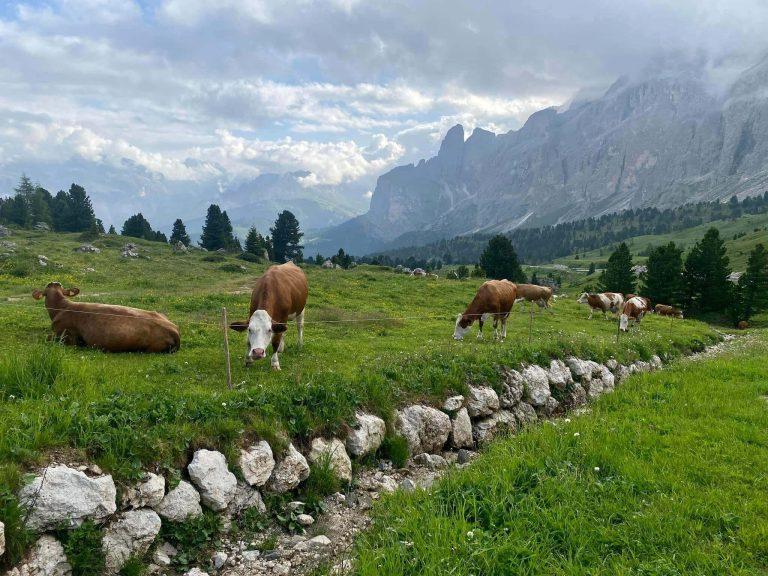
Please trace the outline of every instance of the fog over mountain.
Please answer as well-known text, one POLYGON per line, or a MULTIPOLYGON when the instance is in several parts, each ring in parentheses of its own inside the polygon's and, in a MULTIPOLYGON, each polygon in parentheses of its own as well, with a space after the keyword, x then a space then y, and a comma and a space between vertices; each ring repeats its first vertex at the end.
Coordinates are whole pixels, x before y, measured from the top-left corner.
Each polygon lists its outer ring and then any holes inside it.
POLYGON ((355 252, 415 230, 445 233, 555 221, 654 199, 662 183, 666 202, 704 194, 701 177, 714 195, 753 170, 760 152, 758 117, 753 132, 743 130, 731 101, 751 97, 765 86, 759 77, 740 76, 767 48, 768 5, 760 0, 655 2, 532 0, 475 4, 456 0, 427 0, 420 2, 229 0, 11 0, 0 4, 0 194, 9 194, 22 171, 53 192, 76 181, 87 188, 104 223, 120 225, 128 215, 142 211, 155 227, 167 230, 177 216, 198 224, 210 202, 219 202, 240 226, 266 227, 284 207, 295 211, 313 239, 326 238, 325 251, 340 240, 358 243, 355 252), (728 146, 738 146, 741 133, 746 151, 753 133, 756 145, 730 175, 728 146), (691 124, 696 124, 695 148, 681 155, 691 124), (368 215, 334 233, 326 230, 369 210, 368 215), (721 114, 723 150, 717 148, 717 114, 721 114), (625 172, 615 167, 626 154, 625 172), (667 177, 684 184, 670 189, 667 177), (640 159, 644 149, 655 159, 640 159))

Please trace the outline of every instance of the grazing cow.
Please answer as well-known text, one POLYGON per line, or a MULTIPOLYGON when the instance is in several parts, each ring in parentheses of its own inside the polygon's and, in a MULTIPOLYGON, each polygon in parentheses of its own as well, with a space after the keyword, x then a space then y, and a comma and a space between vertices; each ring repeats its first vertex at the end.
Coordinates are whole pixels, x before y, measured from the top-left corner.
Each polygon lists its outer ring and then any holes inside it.
POLYGON ((517 301, 525 300, 531 303, 531 305, 536 304, 543 309, 550 309, 552 297, 553 297, 551 288, 532 284, 516 284, 517 290, 517 301))
POLYGON ((266 349, 271 341, 273 352, 270 366, 275 370, 280 370, 278 354, 284 350, 284 333, 287 329, 287 319, 296 318, 299 346, 303 345, 304 310, 308 296, 308 284, 304 272, 291 262, 271 266, 256 282, 252 291, 248 321, 234 322, 229 327, 239 332, 248 330, 248 344, 245 362, 249 367, 254 361, 266 357, 266 349))
POLYGON ((79 294, 80 290, 76 288, 64 289, 59 282, 51 282, 42 290, 35 290, 32 295, 37 300, 45 297, 45 306, 48 311, 56 337, 68 344, 96 348, 110 352, 174 352, 180 347, 180 334, 177 326, 168 320, 166 316, 157 312, 116 305, 75 302, 68 299, 79 294))
POLYGON ((633 294, 627 294, 625 297, 625 302, 633 298, 638 298, 642 299, 645 303, 647 310, 650 311, 651 309, 651 300, 648 298, 633 294))
POLYGON ((620 293, 606 292, 597 294, 585 292, 581 294, 577 301, 578 303, 590 305, 590 314, 588 319, 592 318, 594 311, 602 311, 604 318, 607 312, 617 313, 621 310, 624 304, 624 298, 620 293))
POLYGON ((655 313, 661 316, 667 316, 675 318, 683 319, 683 312, 679 309, 669 305, 657 304, 654 308, 655 313))
POLYGON ((517 296, 517 290, 515 284, 506 280, 490 280, 481 285, 472 301, 463 314, 458 315, 455 326, 454 339, 461 340, 468 332, 473 322, 477 319, 479 326, 478 339, 482 339, 482 330, 484 322, 492 317, 494 321, 494 337, 499 338, 498 324, 501 320, 501 331, 500 338, 502 342, 506 337, 506 322, 517 296))
POLYGON ((620 330, 626 332, 628 329, 630 320, 636 323, 640 322, 642 318, 648 310, 645 299, 641 297, 636 296, 629 299, 624 305, 621 316, 620 315, 619 326, 620 330))

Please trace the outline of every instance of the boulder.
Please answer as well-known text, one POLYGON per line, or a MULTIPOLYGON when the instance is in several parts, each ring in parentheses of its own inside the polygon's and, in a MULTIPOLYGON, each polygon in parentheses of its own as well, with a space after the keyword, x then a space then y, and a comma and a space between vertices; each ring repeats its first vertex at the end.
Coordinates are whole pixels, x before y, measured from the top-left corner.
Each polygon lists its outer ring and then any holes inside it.
POLYGON ((77 248, 73 250, 76 251, 84 253, 100 253, 101 249, 97 248, 91 244, 83 244, 77 248))
POLYGON ((618 362, 613 358, 610 358, 610 359, 606 361, 606 365, 609 369, 610 370, 615 373, 619 366, 618 362))
POLYGON ((275 460, 270 445, 265 441, 261 441, 251 447, 247 450, 241 450, 240 463, 240 467, 244 478, 249 485, 259 487, 264 485, 270 477, 275 466, 275 460))
POLYGON ((623 365, 619 365, 615 372, 615 383, 617 384, 623 382, 630 374, 630 370, 627 366, 623 365))
POLYGON ((209 576, 209 574, 200 569, 196 567, 195 567, 190 570, 186 572, 185 572, 183 576, 209 576))
POLYGON ((29 554, 26 565, 22 566, 21 573, 24 576, 70 576, 72 573, 72 569, 66 557, 62 544, 52 536, 48 535, 43 535, 33 546, 29 554))
POLYGON ((550 388, 554 387, 558 390, 565 391, 569 385, 573 384, 574 381, 570 370, 562 360, 555 359, 551 361, 548 373, 550 388))
POLYGON ((469 386, 467 401, 467 409, 470 417, 474 418, 488 416, 492 414, 498 410, 500 406, 499 398, 497 394, 492 388, 485 386, 469 386))
POLYGON ((500 407, 509 409, 515 406, 521 401, 524 391, 524 380, 522 374, 516 370, 512 369, 502 369, 502 392, 500 396, 500 407))
POLYGON ((343 481, 348 482, 352 481, 352 466, 351 461, 346 451, 344 443, 335 438, 328 440, 321 438, 315 438, 312 442, 309 457, 310 463, 316 463, 327 459, 331 469, 338 478, 343 481))
POLYGON ((134 509, 148 507, 153 508, 160 504, 165 494, 165 481, 163 477, 148 471, 139 482, 127 489, 122 500, 124 507, 134 509))
POLYGON ((529 404, 525 402, 521 402, 511 410, 520 429, 534 423, 538 420, 538 416, 534 408, 529 404))
POLYGON ((588 382, 584 382, 584 387, 587 393, 588 398, 593 399, 597 397, 604 392, 604 385, 602 379, 600 378, 591 377, 591 378, 588 382))
POLYGON ((9 237, 11 234, 11 232, 6 226, 0 225, 0 238, 5 237, 9 237))
POLYGON ((204 449, 195 451, 192 462, 188 466, 188 471, 190 478, 199 491, 202 503, 215 511, 225 510, 233 498, 237 487, 237 480, 234 474, 229 471, 225 457, 221 452, 204 449))
POLYGON ((636 361, 631 365, 630 370, 633 372, 648 372, 651 370, 651 366, 649 362, 641 361, 636 361))
POLYGON ((108 475, 90 479, 84 472, 61 465, 47 468, 43 475, 37 476, 20 491, 19 498, 21 505, 30 509, 26 524, 31 529, 41 531, 50 530, 63 526, 77 526, 87 519, 101 521, 116 511, 116 488, 112 477, 108 475))
POLYGON ((591 368, 587 363, 587 362, 574 357, 568 357, 565 361, 571 372, 574 379, 582 383, 587 382, 591 380, 592 372, 591 368))
POLYGON ((226 516, 231 517, 237 516, 248 509, 256 508, 261 514, 265 514, 267 510, 261 495, 258 490, 242 482, 239 481, 233 498, 226 510, 226 516))
POLYGON ((445 444, 452 429, 450 418, 444 412, 425 405, 413 405, 397 412, 395 430, 406 439, 411 454, 418 454, 424 452, 439 452, 445 444))
POLYGON ((386 434, 386 426, 384 420, 376 416, 369 414, 357 413, 355 425, 348 435, 346 442, 348 453, 355 457, 359 457, 376 451, 380 446, 383 441, 386 434))
POLYGON ((432 470, 444 469, 448 466, 448 462, 442 455, 423 453, 416 455, 413 459, 414 463, 421 466, 424 466, 432 470))
POLYGON ((324 535, 320 535, 298 543, 294 546, 294 550, 300 552, 305 551, 316 550, 324 548, 330 545, 331 543, 330 539, 324 535))
POLYGON ((184 253, 188 252, 188 248, 187 247, 184 243, 180 241, 176 241, 172 246, 173 252, 178 253, 184 253))
POLYGON ((548 397, 545 405, 541 409, 544 415, 548 416, 552 416, 557 411, 560 406, 560 402, 557 401, 553 396, 548 397))
POLYGON ((566 408, 571 409, 586 404, 587 398, 586 390, 578 383, 574 383, 569 388, 563 400, 563 402, 566 408))
POLYGON ((442 409, 447 412, 452 413, 458 411, 463 405, 464 400, 464 396, 460 395, 455 395, 457 396, 452 396, 446 399, 443 404, 442 409))
POLYGON ((196 517, 202 515, 202 509, 200 505, 200 495, 194 487, 186 481, 182 480, 177 487, 167 493, 159 505, 155 507, 156 512, 162 517, 173 522, 182 522, 190 518, 196 517))
POLYGON ((103 536, 102 545, 105 554, 106 568, 107 574, 116 574, 131 557, 144 555, 159 533, 161 526, 161 519, 154 510, 146 509, 132 510, 121 513, 115 521, 109 524, 103 536))
POLYGON ((603 383, 604 392, 609 392, 614 390, 615 386, 615 376, 607 366, 601 365, 600 366, 601 373, 600 378, 603 383))
POLYGON ((505 431, 514 431, 516 428, 515 418, 512 412, 505 410, 500 411, 482 419, 476 421, 473 425, 473 437, 478 446, 482 446, 492 440, 498 434, 505 431))
POLYGON ((45 222, 36 222, 33 226, 33 230, 47 232, 51 231, 51 228, 49 224, 45 222))
POLYGON ((650 365, 652 369, 656 370, 662 368, 662 362, 661 358, 657 355, 653 355, 650 359, 650 365))
POLYGON ((290 443, 286 456, 277 463, 268 482, 267 487, 274 492, 283 493, 296 488, 300 482, 307 479, 310 473, 310 469, 306 458, 290 443))
POLYGON ((524 400, 535 407, 542 407, 546 405, 548 399, 551 395, 549 384, 549 375, 546 370, 537 365, 532 365, 524 368, 522 374, 525 383, 524 400))
POLYGON ((472 423, 468 413, 467 408, 461 408, 454 416, 451 421, 451 426, 450 445, 454 448, 472 448, 474 444, 472 427, 472 423))

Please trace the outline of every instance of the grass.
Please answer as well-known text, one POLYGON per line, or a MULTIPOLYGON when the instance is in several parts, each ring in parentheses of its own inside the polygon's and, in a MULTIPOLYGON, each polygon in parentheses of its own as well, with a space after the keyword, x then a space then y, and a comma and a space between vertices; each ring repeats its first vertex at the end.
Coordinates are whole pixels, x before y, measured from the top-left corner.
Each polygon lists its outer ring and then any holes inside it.
MULTIPOLYGON (((246 370, 242 361, 246 338, 230 331, 234 390, 226 389, 220 309, 226 305, 230 320, 246 318, 251 283, 267 266, 198 251, 175 255, 169 246, 132 239, 143 257, 129 260, 119 255, 126 238, 108 237, 94 241, 101 254, 73 252, 80 243, 75 235, 20 232, 9 239, 18 245, 12 258, 0 263, 0 320, 4 329, 0 349, 0 493, 15 490, 24 472, 45 461, 50 451, 65 451, 74 460, 87 458, 111 472, 119 483, 128 482, 150 464, 165 470, 168 477, 188 462, 193 448, 204 447, 220 449, 235 463, 238 446, 262 437, 282 448, 289 438, 304 444, 316 435, 344 433, 358 407, 380 414, 391 423, 392 409, 410 401, 441 399, 465 388, 467 380, 498 383, 498 366, 528 362, 545 363, 552 357, 573 354, 602 361, 612 356, 625 361, 698 349, 718 338, 706 324, 686 320, 671 327, 660 318, 646 318, 640 330, 615 343, 615 323, 586 319, 587 312, 570 298, 557 301, 554 314, 537 314, 530 345, 527 336, 528 315, 517 310, 509 322, 509 338, 503 345, 471 338, 455 343, 451 337, 456 314, 464 309, 482 280, 415 279, 365 265, 348 271, 307 267, 310 288, 304 349, 296 349, 294 325, 290 325, 280 373, 270 371, 266 361, 246 370), (46 341, 51 325, 42 303, 33 300, 30 293, 53 279, 82 290, 77 300, 122 304, 163 311, 181 327, 182 349, 174 355, 106 354, 95 350, 64 347, 46 341), (22 279, 8 272, 24 261, 32 271, 22 279), (226 263, 246 267, 246 272, 221 272, 226 263), (50 259, 47 268, 37 264, 38 253, 50 259)), ((396 457, 399 446, 390 443, 388 448, 396 457)))
POLYGON ((491 446, 470 468, 449 473, 432 492, 398 493, 375 508, 374 529, 359 544, 358 575, 516 574, 535 575, 688 575, 751 575, 768 573, 768 477, 764 472, 768 467, 768 334, 761 330, 756 343, 715 359, 679 362, 662 372, 633 376, 614 393, 601 398, 587 415, 534 428, 491 446))

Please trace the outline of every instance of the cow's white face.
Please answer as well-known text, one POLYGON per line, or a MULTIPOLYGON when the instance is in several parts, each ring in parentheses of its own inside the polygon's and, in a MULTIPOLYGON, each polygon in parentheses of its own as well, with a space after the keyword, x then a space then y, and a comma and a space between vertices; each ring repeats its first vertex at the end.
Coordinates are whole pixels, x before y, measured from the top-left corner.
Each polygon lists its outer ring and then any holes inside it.
POLYGON ((467 324, 465 328, 461 325, 462 321, 462 314, 459 314, 456 320, 455 327, 454 335, 453 336, 455 340, 462 340, 466 334, 470 332, 470 324, 467 324))
POLYGON ((620 318, 620 322, 619 326, 621 331, 626 332, 628 328, 628 325, 629 319, 627 314, 621 314, 620 318))
POLYGON ((285 324, 274 323, 269 314, 264 310, 256 310, 250 318, 248 326, 248 350, 246 356, 246 364, 250 364, 254 361, 265 357, 267 348, 276 333, 282 333, 287 329, 285 324))
POLYGON ((578 299, 577 302, 581 304, 586 304, 588 301, 588 293, 585 292, 581 294, 578 299))

